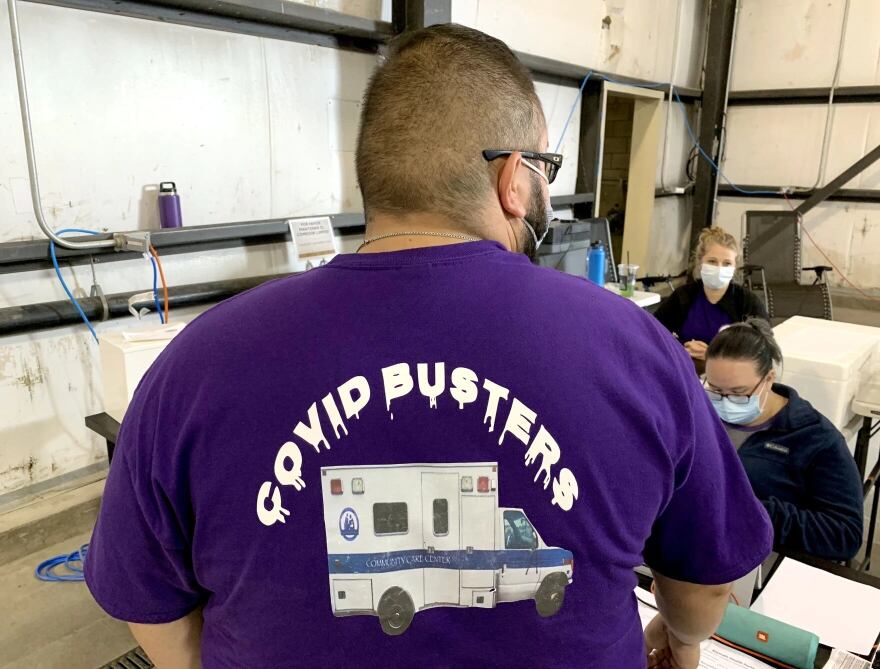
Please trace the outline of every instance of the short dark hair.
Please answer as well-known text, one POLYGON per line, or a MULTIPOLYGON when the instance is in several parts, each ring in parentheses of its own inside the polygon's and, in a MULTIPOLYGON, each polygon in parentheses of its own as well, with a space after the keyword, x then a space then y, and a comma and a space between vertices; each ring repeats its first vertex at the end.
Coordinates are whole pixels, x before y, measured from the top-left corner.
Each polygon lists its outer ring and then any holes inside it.
POLYGON ((492 173, 481 152, 486 149, 546 150, 540 144, 544 115, 529 72, 503 42, 477 30, 454 24, 442 24, 406 33, 391 43, 388 57, 372 76, 363 103, 356 157, 357 176, 368 221, 371 213, 439 213, 470 227, 479 226, 478 216, 492 187, 492 173))
POLYGON ((754 363, 760 376, 765 376, 777 365, 781 364, 783 359, 780 347, 776 341, 769 323, 759 318, 751 318, 744 322, 731 325, 723 329, 713 338, 706 352, 706 359, 725 358, 729 359, 750 361, 754 363))

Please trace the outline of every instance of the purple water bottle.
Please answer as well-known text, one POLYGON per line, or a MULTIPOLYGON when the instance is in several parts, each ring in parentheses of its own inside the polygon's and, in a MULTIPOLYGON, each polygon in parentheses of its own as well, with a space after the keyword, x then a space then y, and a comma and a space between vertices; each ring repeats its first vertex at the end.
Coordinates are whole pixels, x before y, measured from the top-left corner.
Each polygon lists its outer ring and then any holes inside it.
POLYGON ((180 200, 176 190, 176 184, 173 182, 161 182, 159 187, 158 202, 160 222, 161 228, 181 228, 182 222, 180 200))

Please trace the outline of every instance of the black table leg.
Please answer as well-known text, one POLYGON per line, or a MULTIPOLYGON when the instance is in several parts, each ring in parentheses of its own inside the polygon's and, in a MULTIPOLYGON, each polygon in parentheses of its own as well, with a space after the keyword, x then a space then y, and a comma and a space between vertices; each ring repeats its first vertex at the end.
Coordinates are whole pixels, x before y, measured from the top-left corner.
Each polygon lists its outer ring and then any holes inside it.
POLYGON ((874 483, 874 495, 868 533, 865 556, 861 566, 861 571, 866 571, 870 568, 873 545, 875 535, 878 512, 878 502, 880 502, 880 487, 876 481, 874 483))
POLYGON ((867 459, 871 434, 872 419, 867 416, 863 418, 863 423, 857 435, 857 439, 854 456, 861 477, 860 481, 864 482, 866 477, 867 459))

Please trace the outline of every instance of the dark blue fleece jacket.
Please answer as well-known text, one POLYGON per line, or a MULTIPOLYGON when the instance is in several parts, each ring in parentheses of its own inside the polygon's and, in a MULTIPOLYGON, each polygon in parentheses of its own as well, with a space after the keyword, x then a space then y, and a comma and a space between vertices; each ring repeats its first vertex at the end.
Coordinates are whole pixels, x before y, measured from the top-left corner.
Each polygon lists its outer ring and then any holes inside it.
POLYGON ((768 512, 775 531, 775 546, 777 550, 793 549, 826 559, 843 560, 852 558, 860 548, 863 534, 863 506, 862 485, 856 465, 840 432, 792 388, 774 383, 773 391, 789 399, 788 403, 767 428, 753 434, 743 443, 738 452, 756 495, 768 512))

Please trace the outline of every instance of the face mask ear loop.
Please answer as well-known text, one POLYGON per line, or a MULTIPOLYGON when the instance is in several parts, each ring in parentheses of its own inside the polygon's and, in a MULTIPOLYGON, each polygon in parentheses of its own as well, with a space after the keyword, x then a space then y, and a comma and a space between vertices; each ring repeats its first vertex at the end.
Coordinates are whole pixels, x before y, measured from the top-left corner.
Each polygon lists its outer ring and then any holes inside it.
POLYGON ((536 250, 539 245, 543 240, 543 236, 540 242, 538 239, 536 233, 532 225, 525 218, 521 218, 522 222, 529 232, 532 237, 535 244, 536 250))
MULTIPOLYGON (((521 219, 532 237, 535 245, 535 251, 539 248, 549 231, 549 219, 548 221, 548 225, 540 239, 539 239, 533 226, 524 218, 521 219)), ((549 186, 549 179, 544 171, 539 169, 523 158, 521 162, 525 167, 531 170, 543 178, 549 186)))
MULTIPOLYGON (((763 413, 769 401, 769 397, 770 393, 768 392, 764 398, 762 403, 759 406, 760 411, 763 415, 763 413)), ((767 377, 765 377, 764 383, 761 385, 766 386, 767 381, 767 377)), ((772 385, 771 387, 771 393, 772 391, 772 385)), ((761 392, 763 392, 763 388, 762 390, 761 392)))

